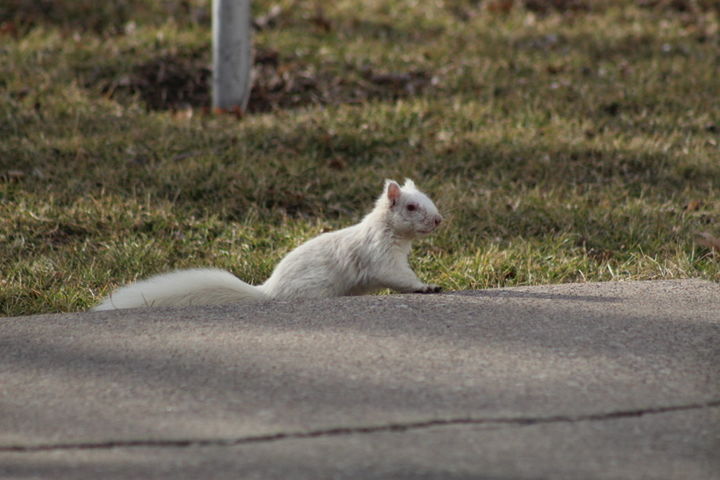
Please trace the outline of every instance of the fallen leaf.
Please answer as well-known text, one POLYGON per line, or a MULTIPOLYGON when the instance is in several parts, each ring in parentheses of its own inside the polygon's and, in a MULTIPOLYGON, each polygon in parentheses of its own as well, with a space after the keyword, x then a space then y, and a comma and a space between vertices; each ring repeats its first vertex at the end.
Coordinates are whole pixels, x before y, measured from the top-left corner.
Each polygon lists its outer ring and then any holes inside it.
POLYGON ((239 121, 244 115, 244 111, 241 106, 236 105, 232 107, 231 111, 239 121))
POLYGON ((277 4, 270 8, 267 14, 256 17, 253 22, 255 29, 261 30, 269 28, 273 28, 277 23, 277 21, 282 13, 282 9, 281 6, 277 4))
POLYGON ((184 105, 179 109, 174 111, 173 114, 174 118, 178 120, 188 120, 192 119, 194 112, 192 106, 188 105, 184 105))
POLYGON ((6 35, 11 36, 17 38, 19 35, 19 31, 15 23, 11 21, 5 21, 0 24, 0 35, 6 35))
POLYGON ((498 14, 505 14, 509 13, 513 6, 515 0, 494 0, 487 3, 486 7, 489 12, 498 14))
POLYGON ((699 210, 702 205, 702 202, 698 200, 692 200, 685 205, 684 210, 688 212, 695 211, 699 210))
POLYGON ((562 64, 550 64, 546 66, 546 72, 552 75, 560 73, 564 71, 566 67, 562 64))
POLYGON ((720 239, 714 236, 707 232, 695 233, 696 237, 696 242, 700 245, 720 253, 720 239))
POLYGON ((20 170, 9 170, 5 173, 4 177, 9 181, 19 181, 25 177, 26 176, 24 172, 20 170))
POLYGON ((323 8, 318 8, 315 15, 309 18, 310 22, 324 32, 330 32, 332 29, 332 25, 329 19, 325 16, 323 8))
POLYGON ((328 165, 331 169, 336 170, 343 170, 347 167, 347 163, 343 158, 339 157, 334 157, 328 161, 328 165))

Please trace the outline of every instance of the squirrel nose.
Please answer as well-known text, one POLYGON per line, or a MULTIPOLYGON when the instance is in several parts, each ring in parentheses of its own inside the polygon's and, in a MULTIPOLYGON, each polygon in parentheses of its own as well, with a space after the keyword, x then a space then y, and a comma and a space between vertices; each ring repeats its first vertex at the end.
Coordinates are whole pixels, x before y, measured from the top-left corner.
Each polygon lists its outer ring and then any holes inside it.
POLYGON ((434 218, 434 223, 436 227, 439 226, 443 219, 442 216, 438 215, 437 214, 434 218))

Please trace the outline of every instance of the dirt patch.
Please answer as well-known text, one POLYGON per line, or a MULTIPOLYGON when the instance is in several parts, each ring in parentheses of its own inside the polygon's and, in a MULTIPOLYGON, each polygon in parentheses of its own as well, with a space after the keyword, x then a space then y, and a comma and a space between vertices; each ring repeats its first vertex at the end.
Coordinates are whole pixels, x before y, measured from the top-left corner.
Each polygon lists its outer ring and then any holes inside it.
POLYGON ((182 109, 191 106, 201 106, 207 104, 209 96, 209 83, 211 73, 203 54, 198 51, 190 51, 179 54, 165 54, 143 63, 135 65, 127 73, 117 74, 109 70, 97 72, 85 83, 86 87, 99 86, 102 92, 112 98, 120 99, 129 96, 138 96, 149 110, 182 109))
MULTIPOLYGON (((253 85, 247 110, 252 113, 299 107, 316 104, 358 103, 373 99, 394 99, 417 95, 432 87, 435 82, 432 75, 427 72, 419 70, 396 72, 381 71, 368 67, 360 69, 346 65, 311 65, 296 58, 283 59, 274 50, 259 50, 254 54, 253 85)), ((163 55, 132 67, 130 71, 119 75, 110 71, 95 72, 90 79, 84 82, 86 87, 98 87, 109 97, 138 96, 150 110, 180 110, 188 108, 205 108, 211 104, 210 92, 211 72, 207 49, 196 50, 163 55)))
POLYGON ((104 35, 122 34, 128 22, 136 22, 145 24, 162 22, 171 16, 179 25, 194 24, 210 25, 210 3, 203 0, 165 0, 161 1, 135 0, 115 0, 107 1, 87 0, 1 0, 0 5, 0 24, 10 24, 22 33, 38 25, 48 25, 68 31, 93 32, 104 35))
MULTIPOLYGON (((433 87, 435 81, 430 73, 420 70, 397 72, 378 71, 370 67, 360 69, 345 65, 311 65, 296 58, 283 59, 274 50, 259 50, 254 54, 253 83, 247 112, 261 112, 314 105, 349 103, 358 103, 374 99, 394 99, 417 95, 433 87)), ((98 88, 109 97, 119 99, 129 96, 139 97, 149 110, 180 110, 190 108, 206 108, 211 104, 210 91, 211 73, 207 48, 163 55, 132 67, 129 72, 120 74, 111 70, 95 71, 84 83, 87 88, 98 88)))

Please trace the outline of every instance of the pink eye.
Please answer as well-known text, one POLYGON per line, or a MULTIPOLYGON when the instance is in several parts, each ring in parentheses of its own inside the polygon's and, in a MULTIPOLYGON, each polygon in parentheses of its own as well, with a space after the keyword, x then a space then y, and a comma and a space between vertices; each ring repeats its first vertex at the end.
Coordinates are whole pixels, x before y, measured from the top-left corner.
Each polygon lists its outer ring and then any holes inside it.
POLYGON ((417 207, 415 204, 408 204, 406 208, 407 208, 408 211, 415 211, 417 207))

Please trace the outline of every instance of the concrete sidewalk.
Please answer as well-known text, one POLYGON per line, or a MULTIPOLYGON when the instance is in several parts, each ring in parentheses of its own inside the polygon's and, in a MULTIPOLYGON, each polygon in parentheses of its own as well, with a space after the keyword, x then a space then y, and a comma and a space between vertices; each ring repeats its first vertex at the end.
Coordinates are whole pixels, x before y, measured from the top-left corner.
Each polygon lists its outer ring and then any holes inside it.
POLYGON ((720 286, 709 282, 688 280, 564 285, 422 295, 341 298, 302 302, 179 309, 160 309, 0 318, 0 478, 103 479, 167 478, 372 479, 720 479, 720 286))

